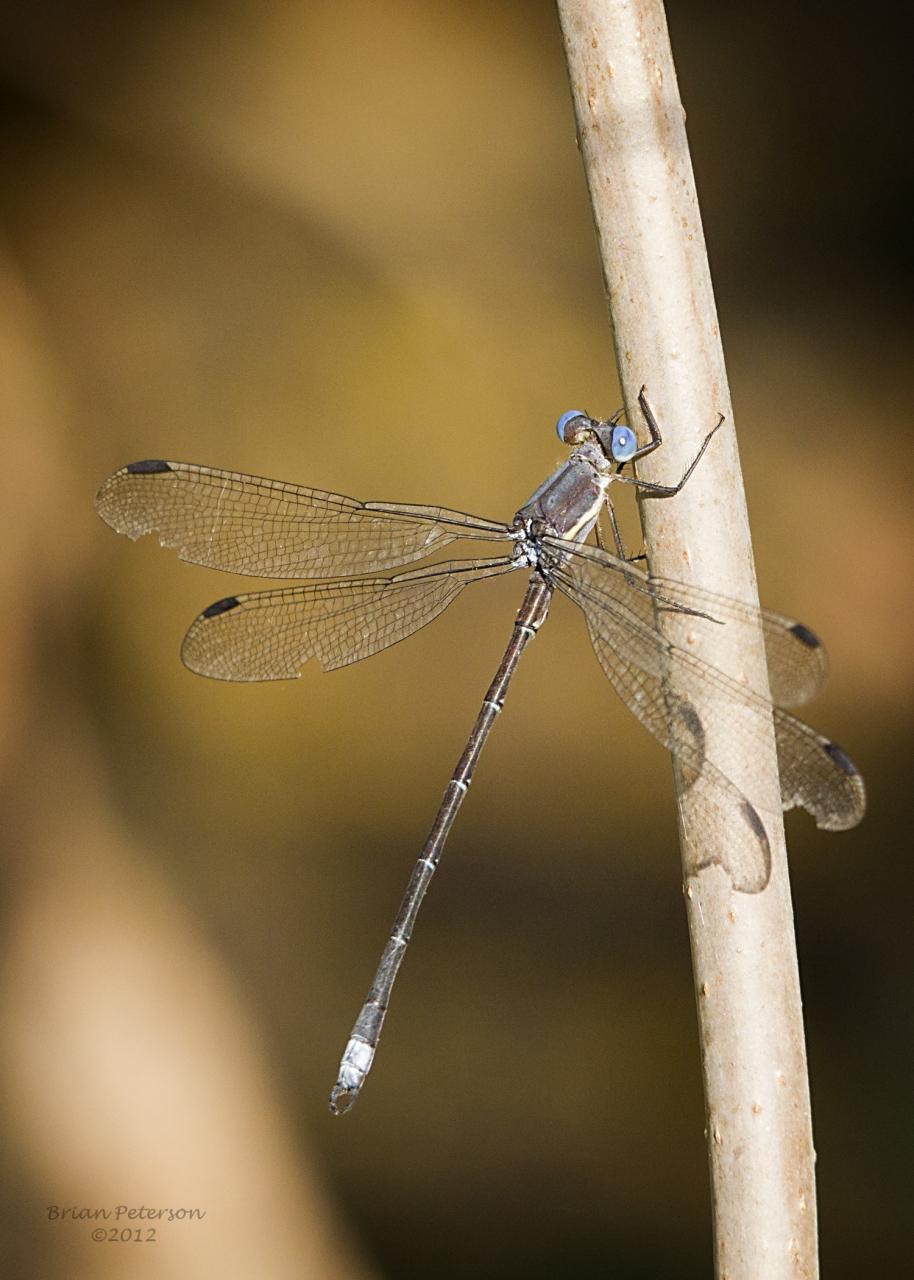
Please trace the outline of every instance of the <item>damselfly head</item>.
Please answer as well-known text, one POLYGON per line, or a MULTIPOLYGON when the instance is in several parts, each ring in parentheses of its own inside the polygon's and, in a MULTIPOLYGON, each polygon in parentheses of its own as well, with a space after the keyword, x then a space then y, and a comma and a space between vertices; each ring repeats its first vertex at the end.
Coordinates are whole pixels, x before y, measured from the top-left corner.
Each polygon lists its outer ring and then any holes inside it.
POLYGON ((560 441, 571 446, 579 446, 590 440, 597 441, 608 461, 623 464, 637 452, 637 438, 631 428, 626 425, 595 420, 582 410, 571 410, 562 414, 557 421, 556 428, 560 441))

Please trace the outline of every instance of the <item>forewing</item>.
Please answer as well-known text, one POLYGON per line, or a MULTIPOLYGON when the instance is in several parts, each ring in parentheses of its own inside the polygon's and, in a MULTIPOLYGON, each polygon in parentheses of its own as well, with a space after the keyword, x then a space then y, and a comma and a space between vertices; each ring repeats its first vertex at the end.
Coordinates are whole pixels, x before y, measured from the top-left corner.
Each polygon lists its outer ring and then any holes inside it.
POLYGON ((263 681, 296 678, 305 662, 315 657, 324 670, 332 670, 367 657, 406 638, 437 616, 468 583, 507 572, 514 567, 509 557, 489 560, 454 561, 391 577, 319 583, 229 597, 210 606, 191 624, 182 647, 182 659, 193 672, 218 679, 237 681, 263 681))
POLYGON ((267 578, 314 578, 373 572, 417 561, 457 538, 510 538, 505 526, 442 508, 360 502, 347 496, 248 475, 177 462, 150 461, 130 464, 106 479, 95 502, 100 516, 117 531, 135 539, 147 533, 157 532, 161 545, 176 549, 182 559, 217 569, 267 578))
POLYGON ((865 785, 857 767, 841 748, 786 712, 776 711, 774 719, 783 808, 801 807, 813 814, 819 827, 828 830, 847 830, 857 825, 864 815, 866 807, 865 785))
POLYGON ((625 574, 634 587, 625 595, 626 605, 647 624, 652 625, 656 597, 666 597, 689 609, 709 616, 752 638, 761 626, 765 645, 771 701, 777 706, 794 707, 806 704, 818 694, 824 682, 828 668, 826 651, 816 634, 800 622, 769 610, 760 610, 729 597, 671 579, 650 576, 595 547, 583 545, 570 548, 573 560, 584 560, 615 575, 625 574))
MULTIPOLYGON (((861 819, 866 804, 862 781, 851 761, 829 741, 770 702, 750 686, 739 683, 656 630, 654 608, 694 614, 698 599, 677 599, 673 584, 662 584, 579 557, 554 569, 557 585, 583 609, 597 658, 620 696, 651 733, 672 752, 689 786, 682 803, 737 804, 743 819, 743 839, 725 855, 735 887, 755 892, 767 882, 768 846, 760 813, 765 811, 765 797, 774 793, 774 778, 767 744, 773 716, 783 807, 806 807, 818 824, 831 830, 852 826, 861 819), (708 727, 727 726, 727 733, 707 733, 708 727)), ((694 629, 718 624, 695 616, 694 629)), ((723 821, 727 808, 719 809, 723 821)))
MULTIPOLYGON (((770 849, 766 830, 756 807, 716 763, 708 758, 704 723, 686 696, 672 693, 667 682, 672 648, 659 634, 621 606, 609 607, 583 584, 574 582, 575 572, 562 571, 557 584, 583 610, 596 656, 620 697, 644 725, 673 755, 686 785, 679 802, 684 809, 701 802, 707 822, 717 822, 728 835, 724 867, 736 889, 745 892, 760 892, 770 877, 770 849), (734 839, 732 823, 728 823, 728 809, 740 813, 741 821, 734 839)), ((696 862, 689 870, 694 874, 706 863, 696 862)), ((715 848, 725 847, 718 841, 711 841, 715 848)))

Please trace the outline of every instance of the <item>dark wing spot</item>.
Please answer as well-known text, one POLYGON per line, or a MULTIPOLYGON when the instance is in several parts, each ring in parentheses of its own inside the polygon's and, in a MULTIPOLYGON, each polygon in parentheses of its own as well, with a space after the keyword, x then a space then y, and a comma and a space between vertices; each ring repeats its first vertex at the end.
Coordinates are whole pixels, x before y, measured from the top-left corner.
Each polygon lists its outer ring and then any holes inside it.
POLYGON ((791 633, 804 644, 810 648, 816 648, 821 647, 821 642, 815 633, 801 623, 798 622, 793 624, 790 628, 791 633))
POLYGON ((238 606, 240 602, 237 597, 227 597, 213 603, 204 610, 202 614, 203 618, 212 618, 220 615, 238 606))
POLYGON ((168 462, 161 460, 144 460, 136 462, 127 465, 126 470, 129 474, 155 474, 172 471, 172 469, 168 462))
POLYGON ((829 756, 847 775, 852 776, 858 775, 859 771, 854 763, 837 744, 830 742, 825 744, 824 749, 829 756))
POLYGON ((696 751, 704 758, 705 750, 705 733, 701 719, 694 707, 685 699, 675 698, 675 707, 680 723, 691 738, 696 751))
POLYGON ((692 787, 700 776, 705 760, 705 751, 706 739, 704 728, 699 714, 687 699, 678 697, 671 692, 667 695, 670 718, 670 730, 673 749, 679 761, 681 781, 686 788, 692 787))

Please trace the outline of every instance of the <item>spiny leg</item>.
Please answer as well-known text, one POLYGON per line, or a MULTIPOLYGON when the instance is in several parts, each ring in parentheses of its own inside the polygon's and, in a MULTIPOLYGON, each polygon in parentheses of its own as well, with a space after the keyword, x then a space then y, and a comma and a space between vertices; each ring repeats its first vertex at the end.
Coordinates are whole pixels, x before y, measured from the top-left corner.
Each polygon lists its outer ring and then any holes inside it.
POLYGON ((639 406, 648 428, 651 437, 650 442, 637 450, 628 461, 633 462, 651 453, 663 443, 659 425, 646 397, 646 387, 642 385, 638 398, 639 406))
MULTIPOLYGON (((643 553, 630 556, 626 554, 616 514, 612 503, 607 493, 604 498, 609 517, 618 558, 627 563, 647 559, 643 553)), ((598 524, 598 540, 601 544, 601 549, 605 549, 602 545, 598 524)))
MULTIPOLYGON (((615 511, 607 493, 604 498, 613 534, 617 558, 626 564, 641 560, 646 560, 646 555, 642 553, 628 557, 626 553, 615 511)), ((597 542, 601 550, 606 550, 599 522, 596 527, 597 542)), ((626 573, 625 578, 631 585, 634 581, 630 575, 626 573)))
MULTIPOLYGON (((613 477, 614 482, 631 484, 639 488, 645 498, 666 498, 674 496, 681 491, 701 459, 711 440, 725 420, 722 413, 715 426, 706 436, 697 454, 676 485, 663 485, 642 480, 636 477, 623 476, 617 473, 613 477)), ((632 461, 659 446, 662 440, 654 415, 648 404, 643 387, 638 399, 652 435, 652 443, 632 456, 632 461)))

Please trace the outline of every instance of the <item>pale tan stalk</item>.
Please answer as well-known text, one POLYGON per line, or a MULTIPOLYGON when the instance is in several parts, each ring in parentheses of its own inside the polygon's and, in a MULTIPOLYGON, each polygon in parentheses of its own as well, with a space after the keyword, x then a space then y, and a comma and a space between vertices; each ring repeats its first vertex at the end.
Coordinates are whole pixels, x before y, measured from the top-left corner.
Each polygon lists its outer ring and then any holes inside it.
MULTIPOLYGON (((752 552, 725 366, 701 221, 663 5, 659 0, 558 0, 581 151, 589 187, 628 418, 641 431, 636 398, 643 382, 664 434, 665 445, 643 463, 641 478, 674 483, 721 412, 727 419, 684 491, 672 500, 641 503, 651 570, 757 603, 752 552)), ((760 895, 737 894, 717 866, 685 879, 703 1065, 717 1275, 732 1280, 775 1280, 818 1275, 813 1143, 796 948, 782 824, 778 813, 764 812, 774 860, 770 884, 760 895)), ((723 627, 718 636, 701 641, 703 657, 766 688, 761 636, 754 652, 734 652, 723 627)), ((681 818, 684 868, 714 852, 699 808, 681 818)), ((766 797, 768 811, 779 809, 777 795, 766 797)))

